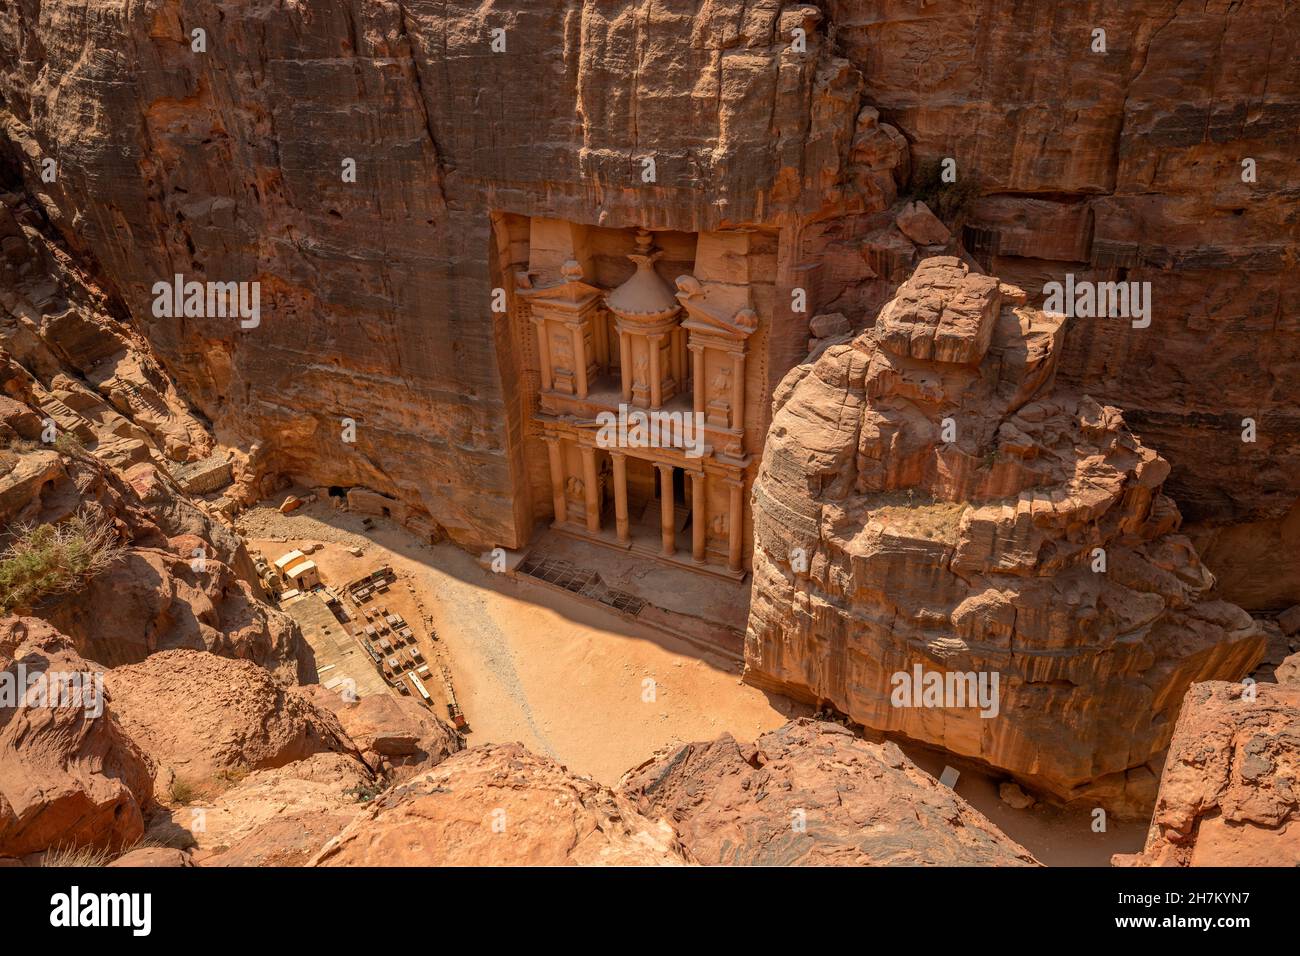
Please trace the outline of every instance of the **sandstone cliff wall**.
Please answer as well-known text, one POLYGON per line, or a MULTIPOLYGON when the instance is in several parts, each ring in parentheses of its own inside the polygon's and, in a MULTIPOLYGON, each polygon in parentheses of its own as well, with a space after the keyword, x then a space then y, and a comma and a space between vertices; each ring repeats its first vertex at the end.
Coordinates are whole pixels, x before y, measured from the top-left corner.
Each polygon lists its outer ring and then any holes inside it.
MULTIPOLYGON (((775 302, 803 284, 862 326, 910 271, 915 251, 883 212, 908 170, 948 156, 977 195, 957 213, 959 236, 985 268, 1031 292, 1064 273, 1152 282, 1154 319, 1146 330, 1113 321, 1077 322, 1065 336, 1061 379, 1125 410, 1127 423, 1172 462, 1169 484, 1226 595, 1253 608, 1285 608, 1300 598, 1297 411, 1285 387, 1299 359, 1296 307, 1284 291, 1296 278, 1300 14, 1285 2, 1020 4, 1002 0, 941 0, 925 4, 831 0, 816 5, 704 0, 691 4, 403 0, 212 5, 172 0, 83 4, 18 0, 0 30, 0 94, 7 138, 67 235, 95 258, 225 443, 266 448, 258 467, 321 485, 364 485, 398 496, 464 542, 518 544, 545 507, 528 477, 520 377, 504 320, 488 310, 491 289, 511 285, 497 267, 490 221, 494 211, 618 227, 697 230, 757 222, 780 230, 775 302), (264 322, 240 333, 227 321, 154 318, 149 287, 176 272, 201 279, 262 281, 264 322), (357 445, 340 442, 342 417, 359 422, 357 445), (1240 443, 1241 418, 1259 422, 1259 441, 1240 443), (41 159, 58 160, 58 181, 40 182, 41 159), (790 51, 795 29, 808 30, 808 53, 790 51), (657 182, 642 182, 643 159, 654 156, 657 182), (345 159, 356 160, 356 183, 341 181, 345 159), (1245 158, 1257 163, 1256 182, 1241 181, 1245 158), (192 30, 205 30, 205 52, 191 50, 192 30), (1106 52, 1092 52, 1096 28, 1106 30, 1106 52), (504 30, 505 51, 492 52, 493 29, 504 30)), ((808 316, 774 316, 773 379, 801 358, 808 316)))
MULTIPOLYGON (((775 222, 819 208, 836 186, 853 135, 860 79, 848 63, 821 51, 815 9, 778 3, 704 3, 670 10, 650 3, 247 3, 219 9, 200 3, 17 4, 17 16, 0 28, 0 84, 8 136, 23 155, 28 178, 67 233, 95 258, 225 443, 268 447, 266 466, 320 485, 365 485, 398 495, 426 511, 459 541, 520 544, 533 517, 517 440, 522 412, 518 378, 499 346, 507 328, 490 310, 491 289, 512 284, 493 272, 491 213, 495 210, 597 224, 699 231, 726 223, 775 222), (152 284, 178 273, 201 280, 260 280, 263 323, 241 332, 229 320, 159 319, 151 314, 152 284), (36 179, 41 157, 58 157, 59 181, 45 185, 36 179), (359 423, 355 447, 340 443, 342 417, 359 423), (789 52, 794 27, 808 27, 808 52, 789 52), (206 53, 190 48, 194 29, 206 30, 206 53), (341 181, 345 159, 356 160, 356 183, 341 181), (504 29, 505 52, 492 52, 492 29, 504 29), (655 159, 655 182, 643 182, 645 157, 655 159)), ((787 366, 802 355, 806 315, 785 331, 779 359, 787 366)))

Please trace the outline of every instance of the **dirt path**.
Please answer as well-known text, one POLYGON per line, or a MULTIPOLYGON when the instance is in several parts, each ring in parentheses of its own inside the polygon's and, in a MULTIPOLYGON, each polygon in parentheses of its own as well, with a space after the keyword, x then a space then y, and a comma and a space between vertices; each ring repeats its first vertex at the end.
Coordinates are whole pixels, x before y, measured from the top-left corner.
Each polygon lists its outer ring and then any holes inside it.
POLYGON ((715 737, 726 730, 746 741, 807 710, 741 683, 738 664, 532 581, 487 573, 471 556, 451 545, 426 546, 387 522, 375 519, 373 529, 363 529, 359 518, 318 503, 287 516, 263 507, 242 514, 239 526, 251 544, 267 554, 313 541, 326 546, 312 555, 327 583, 340 585, 386 562, 399 574, 398 591, 410 582, 446 649, 457 695, 472 729, 469 744, 516 740, 608 785, 663 746, 715 737), (360 559, 347 554, 348 546, 365 549, 360 559))

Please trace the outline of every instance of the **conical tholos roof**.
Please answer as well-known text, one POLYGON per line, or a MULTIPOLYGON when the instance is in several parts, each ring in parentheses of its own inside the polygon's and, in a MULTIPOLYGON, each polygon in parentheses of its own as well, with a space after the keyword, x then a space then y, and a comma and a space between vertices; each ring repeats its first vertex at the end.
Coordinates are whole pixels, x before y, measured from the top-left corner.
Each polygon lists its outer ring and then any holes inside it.
POLYGON ((623 316, 665 316, 677 310, 678 302, 671 287, 655 272, 653 263, 663 252, 652 249, 652 238, 646 230, 639 230, 637 237, 638 251, 628 256, 636 265, 636 271, 630 278, 608 294, 606 304, 611 311, 623 316))

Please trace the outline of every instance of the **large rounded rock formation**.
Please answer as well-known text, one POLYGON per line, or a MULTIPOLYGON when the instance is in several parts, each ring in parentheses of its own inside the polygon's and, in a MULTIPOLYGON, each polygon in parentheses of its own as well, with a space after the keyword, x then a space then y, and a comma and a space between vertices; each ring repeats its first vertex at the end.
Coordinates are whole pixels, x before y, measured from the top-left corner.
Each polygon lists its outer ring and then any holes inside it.
POLYGON ((589 779, 571 773, 554 761, 531 753, 518 744, 495 744, 475 748, 453 755, 433 769, 382 793, 313 859, 313 866, 668 865, 689 863, 670 825, 640 815, 628 799, 589 779))
POLYGON ((745 651, 748 682, 833 707, 871 728, 905 735, 987 763, 1061 799, 1089 796, 1123 812, 1151 806, 1157 781, 1149 763, 1167 747, 1182 696, 1193 681, 1239 678, 1260 658, 1265 640, 1247 613, 1210 595, 1214 580, 1179 529, 1179 510, 1160 490, 1169 465, 1126 428, 1119 410, 1076 394, 1052 394, 1052 380, 1066 320, 1027 306, 1024 293, 947 256, 924 260, 866 333, 822 348, 781 383, 754 496, 754 585, 745 651))
POLYGON ((684 846, 700 863, 708 865, 1033 865, 1034 858, 951 790, 917 767, 894 743, 875 744, 864 740, 838 724, 803 718, 763 735, 753 744, 740 744, 728 733, 711 742, 691 743, 663 752, 627 774, 620 785, 644 815, 668 819, 677 830, 684 846))
POLYGON ((247 661, 234 660, 202 651, 174 650, 155 653, 141 662, 109 670, 105 681, 125 730, 156 763, 162 784, 187 796, 220 792, 252 770, 279 768, 317 753, 334 752, 352 755, 363 766, 359 753, 332 713, 314 705, 302 691, 280 687, 265 669, 247 661))

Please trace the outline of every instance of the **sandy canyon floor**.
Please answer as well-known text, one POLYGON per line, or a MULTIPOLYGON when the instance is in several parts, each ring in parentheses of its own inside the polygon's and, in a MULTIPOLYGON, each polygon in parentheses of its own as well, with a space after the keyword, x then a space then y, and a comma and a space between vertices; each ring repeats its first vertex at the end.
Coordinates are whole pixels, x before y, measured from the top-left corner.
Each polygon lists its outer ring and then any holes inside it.
MULTIPOLYGON (((660 748, 728 733, 745 742, 810 710, 805 706, 742 683, 740 662, 523 576, 489 572, 471 555, 450 544, 428 545, 394 523, 375 517, 366 528, 363 518, 319 501, 283 516, 268 501, 241 514, 237 525, 251 548, 273 559, 297 546, 320 544, 312 555, 326 584, 338 587, 387 563, 398 577, 390 592, 372 604, 388 606, 413 625, 424 653, 434 665, 445 664, 470 727, 469 744, 517 741, 609 786, 660 748), (429 624, 439 640, 429 640, 429 624)), ((1047 865, 1108 865, 1111 853, 1140 851, 1147 822, 1108 820, 1106 833, 1095 833, 1087 810, 1066 810, 1040 804, 1028 810, 1013 809, 998 798, 998 779, 977 766, 903 742, 907 754, 936 778, 948 763, 961 772, 955 790, 1047 865)), ((372 666, 359 653, 351 666, 372 666)))

